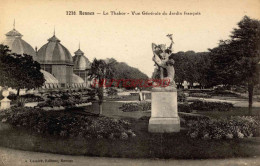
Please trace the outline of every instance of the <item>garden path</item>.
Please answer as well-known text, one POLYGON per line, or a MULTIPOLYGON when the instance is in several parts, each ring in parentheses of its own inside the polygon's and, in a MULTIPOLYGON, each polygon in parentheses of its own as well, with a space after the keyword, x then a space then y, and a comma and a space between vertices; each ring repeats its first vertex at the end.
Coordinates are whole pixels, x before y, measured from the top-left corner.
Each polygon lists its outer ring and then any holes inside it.
POLYGON ((242 158, 220 159, 193 160, 175 160, 171 159, 167 160, 151 159, 136 159, 116 158, 94 157, 80 156, 62 155, 46 153, 33 152, 18 150, 11 149, 0 147, 0 166, 32 166, 36 165, 39 166, 44 165, 48 165, 53 166, 51 165, 60 166, 58 165, 67 166, 65 165, 72 166, 86 165, 97 166, 95 165, 102 166, 110 165, 117 166, 136 166, 140 165, 145 166, 170 165, 187 166, 211 166, 214 162, 214 166, 230 166, 234 165, 239 166, 246 165, 255 166, 259 165, 260 161, 260 157, 248 158, 242 158), (65 160, 68 162, 61 162, 61 160, 65 160), (45 159, 49 161, 44 163, 45 159), (37 162, 29 162, 32 161, 39 161, 37 162), (44 162, 39 162, 41 160, 44 162))

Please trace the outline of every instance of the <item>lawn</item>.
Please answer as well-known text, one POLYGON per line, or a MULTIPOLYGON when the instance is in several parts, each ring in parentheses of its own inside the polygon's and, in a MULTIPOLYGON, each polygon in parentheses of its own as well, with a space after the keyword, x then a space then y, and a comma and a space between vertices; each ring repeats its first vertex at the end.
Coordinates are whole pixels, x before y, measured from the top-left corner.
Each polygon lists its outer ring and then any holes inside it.
MULTIPOLYGON (((181 133, 165 134, 153 134, 148 132, 148 118, 139 118, 143 116, 149 117, 151 112, 123 112, 118 108, 123 104, 119 102, 105 102, 103 106, 104 110, 103 115, 123 119, 130 120, 132 130, 136 133, 136 137, 127 140, 95 139, 88 139, 80 137, 72 138, 62 138, 53 136, 49 136, 33 133, 27 130, 14 128, 1 123, 0 126, 7 128, 0 131, 0 146, 3 146, 18 149, 41 152, 77 155, 97 156, 104 157, 116 157, 139 158, 157 158, 194 159, 221 158, 244 157, 260 156, 260 138, 252 138, 225 140, 211 140, 193 139, 187 136, 185 130, 181 130, 181 133)), ((235 108, 230 112, 203 112, 202 114, 215 117, 237 115, 242 115, 247 112, 245 108, 235 108)), ((94 102, 93 106, 87 107, 88 112, 97 113, 97 111, 91 111, 93 110, 97 110, 98 104, 94 102)), ((259 115, 256 108, 253 112, 259 115)), ((88 116, 86 113, 86 115, 82 114, 82 116, 88 116)), ((72 112, 70 116, 74 116, 72 112)))
MULTIPOLYGON (((248 115, 248 108, 242 107, 234 107, 229 111, 225 112, 213 111, 202 112, 198 112, 198 114, 209 116, 215 118, 225 117, 236 116, 244 116, 248 115)), ((252 108, 252 115, 255 116, 260 116, 260 108, 252 108)))

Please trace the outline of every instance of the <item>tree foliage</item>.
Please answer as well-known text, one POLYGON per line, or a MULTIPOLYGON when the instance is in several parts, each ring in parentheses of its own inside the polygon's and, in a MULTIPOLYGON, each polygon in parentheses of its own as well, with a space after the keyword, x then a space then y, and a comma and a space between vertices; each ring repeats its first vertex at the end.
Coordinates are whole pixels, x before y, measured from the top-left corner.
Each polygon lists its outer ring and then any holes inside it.
POLYGON ((113 62, 107 62, 103 60, 98 60, 95 58, 91 66, 90 74, 88 75, 92 76, 90 77, 97 80, 101 86, 98 86, 96 90, 97 90, 97 95, 99 99, 99 114, 102 114, 102 106, 104 94, 104 89, 103 84, 106 78, 107 79, 111 79, 113 75, 113 73, 112 66, 113 62))
MULTIPOLYGON (((123 62, 117 62, 115 59, 111 58, 106 60, 112 65, 110 65, 112 70, 113 70, 113 79, 117 79, 118 80, 123 79, 128 80, 126 79, 139 80, 137 79, 143 80, 147 80, 148 78, 148 76, 140 71, 139 69, 129 66, 127 63, 123 62)), ((130 86, 126 88, 132 89, 136 87, 130 86)), ((122 87, 123 82, 120 82, 119 87, 122 87)))
POLYGON ((24 89, 22 88, 30 89, 37 88, 43 86, 45 80, 43 75, 40 71, 40 65, 38 62, 34 61, 31 55, 24 54, 22 55, 11 53, 7 46, 1 44, 0 47, 0 85, 5 87, 9 87, 13 88, 18 89, 18 96, 19 94, 19 89, 24 89))
POLYGON ((252 19, 246 16, 238 23, 238 28, 233 29, 230 40, 220 41, 219 46, 210 50, 210 54, 212 62, 210 73, 212 79, 212 83, 216 85, 218 84, 229 85, 247 85, 249 94, 249 110, 251 110, 252 104, 252 99, 254 86, 258 83, 259 79, 259 74, 257 66, 260 60, 260 21, 258 20, 252 19))
POLYGON ((246 16, 238 23, 238 28, 234 29, 231 36, 231 39, 223 41, 220 41, 219 46, 215 48, 210 50, 211 54, 212 64, 211 69, 216 79, 214 81, 215 84, 242 85, 240 84, 247 85, 248 83, 256 85, 258 82, 259 73, 257 71, 257 64, 260 60, 260 21, 252 19, 246 16))
POLYGON ((114 71, 112 70, 112 66, 110 66, 114 63, 112 62, 107 62, 103 60, 97 60, 96 57, 93 61, 93 62, 91 66, 90 74, 91 78, 95 78, 101 80, 107 78, 105 79, 112 78, 114 71))
POLYGON ((197 53, 193 51, 181 52, 183 51, 176 53, 171 55, 170 58, 174 59, 175 63, 174 65, 175 71, 175 82, 178 84, 182 84, 185 80, 191 84, 196 82, 200 84, 201 86, 205 86, 209 85, 209 83, 207 77, 207 73, 210 66, 210 62, 209 53, 207 52, 201 52, 197 53))
POLYGON ((112 67, 114 71, 114 78, 117 79, 148 79, 148 76, 140 71, 139 69, 129 66, 127 63, 123 62, 118 62, 114 59, 112 58, 107 60, 112 64, 112 67))

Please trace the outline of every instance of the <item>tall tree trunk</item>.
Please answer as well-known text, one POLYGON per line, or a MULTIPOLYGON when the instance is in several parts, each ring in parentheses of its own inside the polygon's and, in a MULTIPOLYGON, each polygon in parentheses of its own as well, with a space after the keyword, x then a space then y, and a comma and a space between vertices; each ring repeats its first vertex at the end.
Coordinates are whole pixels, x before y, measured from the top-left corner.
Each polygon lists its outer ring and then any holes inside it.
POLYGON ((99 104, 99 115, 103 114, 102 113, 103 102, 103 98, 104 94, 102 93, 104 93, 103 88, 103 86, 102 86, 98 88, 98 94, 99 102, 98 100, 99 104))
POLYGON ((17 91, 17 96, 19 96, 20 92, 20 88, 18 88, 17 91))
POLYGON ((102 115, 103 109, 103 102, 101 103, 99 103, 99 115, 102 115))
POLYGON ((252 82, 249 82, 248 85, 248 95, 249 99, 248 114, 251 115, 252 115, 252 110, 253 96, 253 92, 254 86, 252 82))

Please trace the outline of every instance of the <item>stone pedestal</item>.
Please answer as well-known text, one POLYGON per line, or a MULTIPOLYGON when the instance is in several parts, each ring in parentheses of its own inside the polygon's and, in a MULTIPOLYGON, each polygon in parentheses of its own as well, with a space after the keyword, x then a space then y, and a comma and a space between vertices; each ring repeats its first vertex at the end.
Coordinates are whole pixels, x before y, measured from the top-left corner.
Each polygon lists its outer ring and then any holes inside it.
POLYGON ((4 97, 5 98, 1 100, 1 105, 0 110, 3 110, 11 108, 10 107, 10 103, 12 101, 7 98, 8 94, 9 96, 9 91, 8 90, 4 90, 2 93, 2 94, 4 97))
POLYGON ((184 87, 184 89, 188 89, 188 85, 187 81, 184 81, 183 85, 184 87))
POLYGON ((154 88, 152 91, 152 104, 151 117, 149 121, 148 131, 154 133, 166 133, 179 132, 180 130, 180 120, 178 115, 177 94, 177 89, 173 87, 168 87, 164 88, 154 88))

